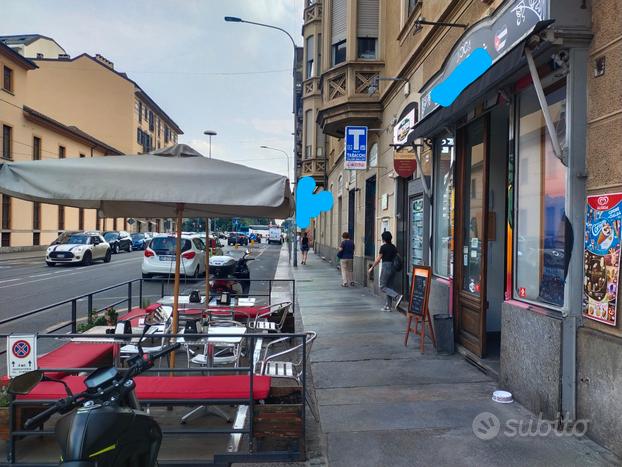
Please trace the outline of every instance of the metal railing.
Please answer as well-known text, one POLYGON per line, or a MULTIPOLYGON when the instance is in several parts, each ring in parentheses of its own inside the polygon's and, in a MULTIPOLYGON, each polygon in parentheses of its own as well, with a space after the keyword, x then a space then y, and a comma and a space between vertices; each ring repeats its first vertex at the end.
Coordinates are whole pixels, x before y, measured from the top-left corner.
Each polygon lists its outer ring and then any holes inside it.
MULTIPOLYGON (((249 407, 247 428, 224 428, 162 429, 163 435, 191 435, 236 434, 248 436, 248 452, 214 453, 212 463, 220 465, 220 463, 270 461, 293 461, 301 459, 303 442, 298 444, 298 450, 256 452, 254 444, 255 431, 254 418, 255 399, 254 394, 254 379, 258 374, 254 350, 258 340, 288 338, 301 339, 302 367, 300 402, 291 405, 300 406, 301 426, 300 440, 304 440, 306 435, 305 422, 306 403, 305 398, 307 391, 306 382, 307 360, 307 335, 298 333, 260 334, 248 333, 241 338, 247 343, 248 355, 248 365, 241 367, 224 367, 204 366, 185 368, 153 367, 144 373, 171 373, 170 378, 174 378, 173 374, 191 375, 197 373, 213 375, 222 373, 247 374, 249 378, 249 397, 236 399, 194 399, 172 398, 148 399, 140 401, 143 406, 189 406, 214 405, 245 405, 249 407)), ((53 436, 55 431, 40 429, 26 430, 19 426, 15 426, 17 408, 21 406, 48 406, 57 401, 50 399, 22 399, 11 397, 9 408, 9 438, 6 449, 7 461, 12 464, 27 465, 16 461, 16 441, 22 437, 35 436, 53 436)), ((77 337, 97 340, 114 338, 115 342, 110 346, 128 342, 138 334, 81 334, 77 333, 65 334, 48 333, 35 336, 37 340, 44 339, 70 340, 77 337)), ((39 368, 45 372, 76 374, 97 369, 88 367, 67 368, 39 368)), ((203 333, 192 333, 192 339, 230 338, 231 334, 203 333)), ((186 465, 210 465, 209 461, 203 459, 194 461, 181 461, 186 465)), ((157 334, 157 339, 171 339, 185 336, 179 334, 157 334)), ((6 339, 10 334, 3 333, 0 337, 6 339)), ((117 366, 120 373, 127 369, 117 366)), ((166 466, 167 462, 162 460, 159 465, 166 466)), ((178 464, 178 460, 171 460, 172 465, 178 464)), ((90 344, 82 342, 85 346, 90 344)))

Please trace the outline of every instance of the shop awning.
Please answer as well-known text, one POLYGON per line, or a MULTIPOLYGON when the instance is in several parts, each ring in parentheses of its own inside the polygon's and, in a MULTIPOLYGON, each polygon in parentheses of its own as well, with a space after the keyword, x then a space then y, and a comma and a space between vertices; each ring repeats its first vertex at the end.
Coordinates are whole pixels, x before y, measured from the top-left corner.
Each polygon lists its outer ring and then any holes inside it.
POLYGON ((449 107, 439 107, 427 117, 414 126, 413 130, 408 139, 412 141, 418 138, 433 136, 442 129, 458 119, 472 107, 475 102, 504 81, 527 63, 524 53, 524 42, 518 45, 490 68, 485 73, 462 92, 449 107))

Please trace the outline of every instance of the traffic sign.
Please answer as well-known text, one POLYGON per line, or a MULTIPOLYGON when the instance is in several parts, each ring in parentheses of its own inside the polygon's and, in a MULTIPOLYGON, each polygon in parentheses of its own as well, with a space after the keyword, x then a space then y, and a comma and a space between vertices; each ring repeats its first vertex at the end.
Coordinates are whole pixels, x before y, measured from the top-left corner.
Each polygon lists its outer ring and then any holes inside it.
POLYGON ((367 150, 368 128, 365 126, 347 126, 345 129, 345 169, 364 170, 367 168, 367 150))
POLYGON ((37 362, 36 339, 36 335, 23 335, 11 334, 7 340, 7 362, 8 374, 10 378, 14 377, 33 370, 37 369, 37 362))

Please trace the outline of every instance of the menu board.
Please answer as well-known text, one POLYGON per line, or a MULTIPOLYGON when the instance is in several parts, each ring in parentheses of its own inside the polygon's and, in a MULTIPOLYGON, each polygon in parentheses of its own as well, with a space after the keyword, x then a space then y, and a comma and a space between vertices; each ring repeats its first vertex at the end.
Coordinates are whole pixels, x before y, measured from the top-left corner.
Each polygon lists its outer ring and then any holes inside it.
POLYGON ((587 199, 584 244, 584 280, 583 311, 586 317, 612 326, 616 326, 617 316, 617 302, 620 264, 622 209, 622 193, 590 196, 587 199))
POLYGON ((410 300, 408 309, 409 313, 423 316, 427 312, 430 284, 430 268, 426 266, 414 266, 411 277, 410 300))

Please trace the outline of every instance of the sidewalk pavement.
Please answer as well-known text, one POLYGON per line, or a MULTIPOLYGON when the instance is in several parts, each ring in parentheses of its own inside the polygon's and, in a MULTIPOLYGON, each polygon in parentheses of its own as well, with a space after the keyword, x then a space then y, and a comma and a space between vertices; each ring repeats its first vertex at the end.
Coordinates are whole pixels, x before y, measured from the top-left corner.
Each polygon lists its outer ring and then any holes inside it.
POLYGON ((43 260, 45 257, 45 249, 43 246, 41 250, 24 251, 16 252, 0 252, 0 262, 5 261, 19 261, 27 259, 38 259, 43 260))
MULTIPOLYGON (((605 466, 622 465, 619 459, 587 438, 552 431, 549 425, 517 403, 499 404, 490 400, 493 390, 498 389, 495 381, 469 364, 458 354, 446 357, 436 355, 430 341, 426 342, 425 355, 420 354, 418 337, 411 336, 407 349, 403 344, 407 318, 397 312, 381 312, 382 300, 361 287, 342 288, 339 272, 311 252, 307 264, 288 269, 296 280, 296 296, 305 330, 315 330, 319 335, 311 353, 312 377, 320 413, 320 439, 325 441, 325 456, 330 467, 397 466, 605 466)), ((278 275, 288 275, 281 260, 278 275)))

